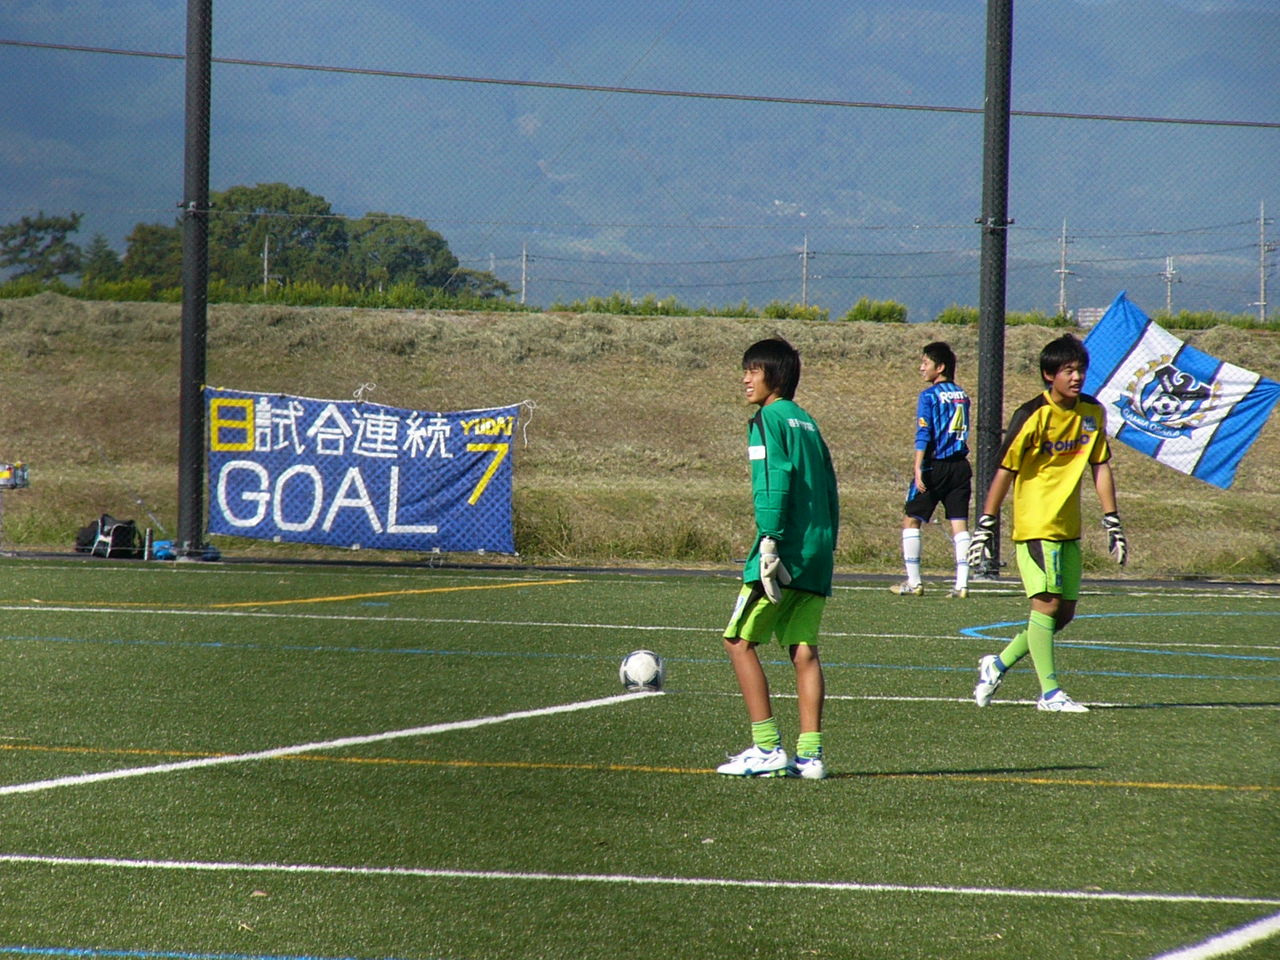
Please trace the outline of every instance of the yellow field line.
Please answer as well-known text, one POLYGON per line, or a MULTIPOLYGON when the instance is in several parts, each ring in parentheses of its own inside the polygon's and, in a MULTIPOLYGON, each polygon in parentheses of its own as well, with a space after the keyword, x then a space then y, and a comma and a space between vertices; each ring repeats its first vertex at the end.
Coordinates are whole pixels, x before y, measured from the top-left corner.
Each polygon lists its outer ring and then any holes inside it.
POLYGON ((511 583, 392 590, 354 594, 278 600, 243 601, 207 604, 171 603, 160 603, 145 601, 91 601, 81 600, 49 601, 32 597, 28 602, 39 604, 54 603, 65 606, 106 607, 124 608, 130 607, 190 609, 224 609, 349 601, 381 597, 520 588, 536 586, 574 584, 585 582, 577 579, 542 580, 511 583))
MULTIPOLYGON (((835 775, 832 779, 911 779, 1104 788, 1250 792, 1257 793, 1280 792, 1280 786, 1240 784, 1204 784, 1149 781, 1114 781, 1091 779, 1038 777, 1007 775, 944 773, 852 773, 835 775)), ((299 754, 278 758, 284 760, 339 764, 540 770, 566 770, 704 775, 713 773, 712 768, 688 768, 641 765, 514 761, 452 760, 422 758, 365 757, 336 757, 313 754, 299 754)), ((0 743, 0 751, 43 753, 69 753, 105 756, 144 756, 174 758, 194 758, 230 756, 223 752, 198 752, 129 748, 104 748, 0 743)))
POLYGON ((578 583, 583 581, 572 579, 533 581, 515 583, 410 589, 381 591, 356 594, 268 601, 248 601, 211 604, 207 606, 211 609, 220 609, 244 607, 260 607, 297 604, 335 602, 366 599, 378 597, 420 595, 440 593, 508 589, 535 586, 560 585, 578 583))

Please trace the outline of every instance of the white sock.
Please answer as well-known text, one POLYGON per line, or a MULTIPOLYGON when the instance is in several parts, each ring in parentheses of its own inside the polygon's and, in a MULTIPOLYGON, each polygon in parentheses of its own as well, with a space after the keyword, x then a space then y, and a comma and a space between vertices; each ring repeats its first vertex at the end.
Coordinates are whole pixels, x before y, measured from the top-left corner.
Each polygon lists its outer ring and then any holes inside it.
POLYGON ((914 586, 921 583, 921 532, 919 528, 902 528, 902 549, 908 583, 914 586))
POLYGON ((965 531, 955 534, 953 539, 955 554, 955 589, 960 590, 967 589, 967 584, 969 577, 968 550, 971 542, 971 534, 965 531))

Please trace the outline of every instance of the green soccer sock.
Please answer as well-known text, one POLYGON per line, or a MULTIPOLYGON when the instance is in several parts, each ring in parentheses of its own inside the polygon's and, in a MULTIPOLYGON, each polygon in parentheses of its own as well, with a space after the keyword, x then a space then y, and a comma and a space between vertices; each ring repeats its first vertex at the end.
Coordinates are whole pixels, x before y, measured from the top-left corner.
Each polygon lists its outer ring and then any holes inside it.
POLYGON ((1028 631, 1024 630, 1015 636, 999 654, 999 660, 1006 670, 1010 668, 1029 652, 1028 631))
POLYGON ((1056 623, 1052 616, 1037 612, 1031 612, 1027 630, 1028 646, 1044 694, 1059 687, 1056 674, 1054 651, 1054 635, 1056 623))
POLYGON ((777 748, 781 742, 780 730, 776 718, 770 717, 765 720, 752 723, 752 735, 753 743, 763 750, 769 751, 777 748))
POLYGON ((801 733, 797 739, 796 756, 803 757, 822 757, 822 740, 823 736, 822 731, 801 733))

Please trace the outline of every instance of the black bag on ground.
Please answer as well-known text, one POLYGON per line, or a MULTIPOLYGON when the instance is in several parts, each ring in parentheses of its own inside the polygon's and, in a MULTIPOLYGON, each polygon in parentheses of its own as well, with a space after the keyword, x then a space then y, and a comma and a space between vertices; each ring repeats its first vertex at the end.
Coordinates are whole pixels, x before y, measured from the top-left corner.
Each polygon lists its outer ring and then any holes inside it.
POLYGON ((75 542, 75 551, 107 558, 121 558, 136 559, 142 557, 142 549, 139 542, 139 534, 134 520, 119 520, 108 514, 104 514, 78 531, 75 542))

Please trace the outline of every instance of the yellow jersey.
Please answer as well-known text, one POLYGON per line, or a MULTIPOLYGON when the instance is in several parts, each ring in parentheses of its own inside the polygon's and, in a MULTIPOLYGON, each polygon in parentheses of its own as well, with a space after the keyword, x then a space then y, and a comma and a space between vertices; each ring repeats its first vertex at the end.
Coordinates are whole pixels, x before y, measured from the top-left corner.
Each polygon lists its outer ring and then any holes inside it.
POLYGON ((1105 411, 1096 398, 1082 393, 1072 408, 1055 405, 1047 391, 1023 405, 1012 415, 998 465, 1016 473, 1013 485, 1013 541, 1042 540, 1057 541, 1078 540, 1081 536, 1080 486, 1086 466, 1109 461, 1111 454, 1105 429, 1105 411))

